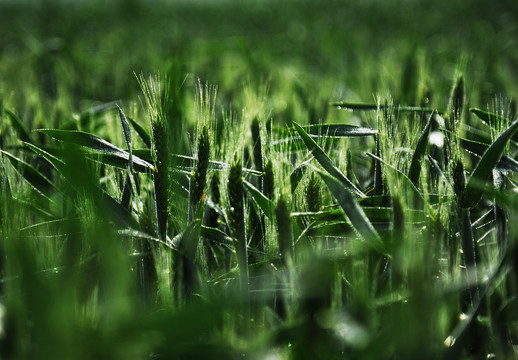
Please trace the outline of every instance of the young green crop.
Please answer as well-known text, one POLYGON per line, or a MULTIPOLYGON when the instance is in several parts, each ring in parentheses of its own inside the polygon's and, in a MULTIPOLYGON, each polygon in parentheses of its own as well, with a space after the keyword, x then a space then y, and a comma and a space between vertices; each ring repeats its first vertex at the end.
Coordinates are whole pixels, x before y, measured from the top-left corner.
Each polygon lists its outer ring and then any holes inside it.
POLYGON ((516 237, 518 165, 515 108, 516 80, 511 68, 516 54, 510 50, 518 34, 512 23, 512 5, 488 7, 480 1, 460 2, 405 1, 405 12, 397 2, 298 2, 280 5, 228 2, 199 5, 159 2, 145 9, 138 1, 113 2, 100 8, 94 4, 0 5, 0 76, 0 310, 0 359, 141 358, 254 358, 454 359, 511 358, 518 343, 516 237), (439 24, 456 36, 429 38, 439 24), (418 28, 407 16, 420 19, 418 28), (259 19, 268 26, 251 26, 259 19))

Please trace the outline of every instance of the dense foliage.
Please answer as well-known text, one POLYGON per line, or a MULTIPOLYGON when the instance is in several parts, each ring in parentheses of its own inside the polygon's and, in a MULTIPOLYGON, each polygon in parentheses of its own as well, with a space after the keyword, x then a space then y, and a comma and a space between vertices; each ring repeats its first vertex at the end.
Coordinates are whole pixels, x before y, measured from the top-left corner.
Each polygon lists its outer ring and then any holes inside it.
POLYGON ((518 4, 503 0, 488 7, 481 1, 310 1, 149 2, 129 0, 76 2, 49 1, 0 4, 0 204, 0 359, 145 359, 251 358, 256 359, 415 359, 514 358, 518 339, 518 232, 512 224, 518 219, 517 109, 515 99, 518 93, 518 4))

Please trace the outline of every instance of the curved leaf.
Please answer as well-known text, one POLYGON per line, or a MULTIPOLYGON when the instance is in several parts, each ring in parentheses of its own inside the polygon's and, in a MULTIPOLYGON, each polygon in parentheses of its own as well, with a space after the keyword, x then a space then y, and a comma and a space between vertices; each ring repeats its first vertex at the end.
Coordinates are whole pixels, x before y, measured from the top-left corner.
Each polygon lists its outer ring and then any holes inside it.
POLYGON ((254 200, 259 206, 263 212, 269 219, 273 219, 273 205, 271 200, 269 199, 252 184, 246 180, 242 180, 247 190, 252 196, 254 200))
POLYGON ((435 109, 430 116, 422 132, 418 141, 412 157, 410 168, 408 173, 408 177, 413 184, 417 187, 419 178, 421 171, 421 162, 425 154, 428 143, 429 136, 431 127, 435 112, 435 109))
POLYGON ((62 160, 45 150, 32 144, 26 142, 22 142, 24 145, 34 152, 42 157, 46 160, 61 174, 63 174, 63 170, 66 165, 62 160))
MULTIPOLYGON (((127 166, 130 158, 130 154, 107 141, 96 136, 85 132, 70 130, 44 129, 34 130, 43 133, 61 141, 85 147, 96 152, 107 156, 109 162, 110 157, 115 162, 117 161, 122 162, 127 166)), ((132 156, 133 164, 149 170, 155 170, 152 164, 136 156, 132 156)))
POLYGON ((367 196, 360 190, 333 164, 329 158, 313 139, 309 136, 301 126, 294 122, 292 123, 296 129, 306 145, 306 146, 311 152, 315 158, 319 163, 329 174, 337 179, 344 185, 360 198, 364 198, 367 196))
POLYGON ((379 132, 375 129, 366 128, 352 125, 328 124, 320 124, 316 125, 310 125, 301 127, 310 135, 315 135, 321 137, 357 137, 370 136, 374 135, 379 132))
POLYGON ((149 150, 151 147, 151 141, 152 143, 151 137, 147 131, 134 120, 131 118, 127 118, 127 119, 149 150))
POLYGON ((339 102, 332 102, 328 105, 339 108, 343 108, 348 110, 357 111, 367 111, 388 110, 392 110, 396 112, 430 112, 434 110, 430 108, 419 107, 413 106, 399 106, 385 105, 371 104, 361 103, 339 102))
POLYGON ((505 131, 500 134, 484 153, 481 159, 473 171, 467 183, 462 195, 461 206, 464 208, 471 208, 477 205, 483 193, 483 186, 494 168, 499 162, 506 146, 508 142, 518 129, 518 120, 515 120, 505 131))
POLYGON ((11 124, 11 125, 16 131, 20 137, 21 140, 24 141, 28 142, 32 142, 32 139, 30 134, 23 124, 21 120, 13 111, 6 109, 5 108, 5 112, 8 116, 10 120, 11 124))
POLYGON ((123 129, 124 134, 129 154, 129 168, 130 172, 133 172, 132 150, 132 143, 131 132, 128 121, 126 117, 121 108, 117 105, 118 111, 119 111, 119 115, 123 129))
POLYGON ((348 188, 347 188, 337 180, 330 176, 319 171, 319 175, 320 175, 337 201, 353 227, 362 238, 374 249, 380 253, 386 255, 387 253, 385 245, 378 233, 374 228, 370 221, 348 188))
POLYGON ((488 111, 483 110, 476 108, 470 108, 469 111, 476 115, 479 118, 485 123, 493 127, 496 127, 496 125, 501 123, 505 123, 509 120, 505 118, 505 117, 498 114, 492 113, 488 111))
POLYGON ((14 167, 31 186, 46 197, 50 198, 57 190, 51 182, 47 178, 31 165, 5 151, 1 150, 0 149, 0 153, 4 154, 9 160, 14 167))
MULTIPOLYGON (((480 157, 489 148, 489 144, 461 138, 460 140, 463 148, 467 151, 477 155, 480 157)), ((496 167, 505 170, 509 170, 514 172, 518 172, 518 161, 507 155, 503 154, 501 158, 496 167)))

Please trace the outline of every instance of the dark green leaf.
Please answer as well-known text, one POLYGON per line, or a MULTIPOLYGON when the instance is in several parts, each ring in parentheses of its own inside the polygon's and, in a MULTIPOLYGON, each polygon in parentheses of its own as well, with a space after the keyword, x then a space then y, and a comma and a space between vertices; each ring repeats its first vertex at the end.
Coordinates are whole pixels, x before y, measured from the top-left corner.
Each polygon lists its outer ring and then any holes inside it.
POLYGON ((382 254, 387 254, 386 248, 381 238, 356 200, 348 188, 329 175, 319 172, 320 175, 337 201, 353 227, 366 242, 374 249, 382 254))
POLYGON ((251 195, 256 203, 257 203, 263 212, 269 219, 273 219, 273 205, 271 200, 269 199, 262 193, 252 184, 245 180, 243 182, 247 190, 251 195))
POLYGON ((62 160, 45 150, 34 145, 26 142, 23 142, 24 145, 34 152, 42 157, 46 160, 61 174, 63 174, 63 170, 66 165, 62 160))
POLYGON ((232 238, 222 231, 216 228, 206 226, 202 225, 201 228, 201 235, 208 240, 224 246, 228 248, 233 250, 234 246, 234 243, 232 238))
POLYGON ((352 125, 346 125, 324 124, 320 124, 316 125, 311 125, 302 127, 308 134, 313 135, 320 137, 356 137, 371 136, 377 134, 378 132, 377 130, 368 128, 360 127, 352 125))
POLYGON ((50 198, 57 190, 54 186, 48 179, 32 166, 24 161, 16 157, 5 151, 0 150, 1 153, 5 155, 16 169, 22 176, 32 187, 45 196, 50 198))
POLYGON ((433 111, 433 109, 421 107, 409 106, 397 106, 387 105, 369 104, 361 103, 339 102, 331 102, 330 105, 339 108, 343 108, 348 110, 357 111, 367 111, 388 110, 392 110, 396 112, 429 112, 433 111))
POLYGON ((470 176, 463 193, 461 203, 463 208, 470 208, 476 206, 483 194, 483 188, 486 181, 494 168, 498 163, 508 142, 518 128, 518 120, 516 120, 503 132, 497 138, 488 148, 484 153, 481 159, 470 176))
POLYGON ((478 117, 485 123, 493 127, 497 127, 497 124, 507 123, 509 121, 505 117, 498 114, 493 113, 476 108, 470 108, 469 111, 476 115, 478 117))
POLYGON ((376 159, 385 165, 385 169, 393 172, 397 178, 401 180, 404 188, 409 191, 403 191, 403 193, 408 194, 412 194, 412 199, 418 203, 415 205, 420 207, 424 202, 424 199, 422 195, 406 175, 397 169, 380 158, 371 153, 366 153, 367 155, 376 159))
POLYGON ((128 121, 125 115, 122 110, 118 105, 119 115, 123 129, 124 134, 126 143, 128 148, 129 156, 129 169, 131 173, 133 171, 132 152, 132 143, 131 132, 128 121))
POLYGON ((425 154, 428 143, 429 136, 432 123, 434 117, 435 111, 433 111, 428 120, 421 134, 413 154, 410 167, 408 174, 408 177, 415 187, 417 187, 419 178, 421 171, 421 162, 425 154))
POLYGON ((151 137, 147 131, 134 120, 130 118, 126 119, 128 120, 139 136, 147 147, 149 149, 151 148, 151 144, 152 140, 151 137))
MULTIPOLYGON (((106 156, 107 164, 110 160, 121 162, 128 166, 128 162, 130 157, 129 153, 119 148, 105 140, 91 134, 79 131, 48 129, 41 129, 36 131, 46 134, 56 139, 64 142, 82 146, 106 156)), ((133 158, 133 164, 152 171, 154 168, 152 164, 135 156, 133 158)))
POLYGON ((366 198, 365 194, 360 190, 333 164, 329 158, 313 139, 305 132, 303 128, 299 125, 293 121, 294 128, 296 129, 306 145, 320 165, 332 176, 336 178, 356 195, 361 198, 366 198))

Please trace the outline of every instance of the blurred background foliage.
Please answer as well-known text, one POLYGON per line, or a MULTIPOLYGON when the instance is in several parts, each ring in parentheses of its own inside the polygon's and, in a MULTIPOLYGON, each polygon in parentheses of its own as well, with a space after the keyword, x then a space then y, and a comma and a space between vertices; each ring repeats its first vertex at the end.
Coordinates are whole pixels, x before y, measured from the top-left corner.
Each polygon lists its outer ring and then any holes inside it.
MULTIPOLYGON (((215 109, 200 110, 208 118, 243 129, 256 115, 260 116, 262 137, 268 131, 268 120, 281 127, 295 120, 302 123, 358 121, 353 115, 328 108, 328 101, 375 103, 380 95, 396 104, 437 107, 442 114, 449 109, 453 85, 461 73, 465 82, 466 102, 489 110, 506 106, 518 92, 518 2, 511 0, 488 2, 478 0, 326 1, 48 1, 0 1, 0 147, 29 161, 20 148, 19 139, 42 146, 51 142, 44 134, 20 131, 5 110, 14 112, 25 129, 46 128, 84 130, 124 148, 124 139, 117 116, 105 116, 101 107, 116 101, 130 117, 148 124, 140 80, 159 74, 168 75, 177 102, 166 109, 173 116, 182 116, 189 122, 172 129, 180 133, 172 146, 177 154, 194 155, 200 127, 194 112, 196 96, 207 96, 215 109)), ((414 297, 403 305, 405 294, 386 293, 369 282, 380 272, 372 255, 367 261, 352 250, 345 258, 302 259, 296 280, 284 273, 263 279, 263 289, 255 290, 252 301, 267 306, 256 314, 246 314, 246 300, 235 295, 230 275, 206 279, 207 286, 182 306, 168 286, 170 257, 159 258, 157 299, 150 300, 136 280, 145 248, 128 255, 129 246, 104 220, 113 216, 113 210, 96 196, 99 168, 72 151, 61 156, 74 166, 74 172, 61 174, 73 182, 71 188, 44 164, 32 163, 66 194, 48 210, 64 217, 57 222, 47 222, 49 215, 35 210, 43 200, 29 185, 12 182, 17 175, 4 156, 0 177, 0 358, 41 359, 99 358, 150 359, 251 358, 256 359, 353 358, 437 358, 445 354, 439 346, 457 322, 461 286, 447 278, 440 294, 422 280, 431 278, 438 260, 427 254, 427 245, 404 266, 414 271, 407 280, 414 297), (294 301, 286 300, 279 285, 295 282, 294 301), (27 203, 10 201, 12 192, 27 203)), ((232 162, 235 149, 240 151, 236 133, 213 124, 211 159, 232 162)), ((288 194, 288 167, 295 157, 275 165, 277 189, 273 197, 288 194)), ((121 196, 123 176, 108 171, 103 178, 107 194, 121 196)), ((502 311, 491 320, 504 322, 514 308, 505 304, 515 295, 503 292, 509 296, 499 299, 502 311)), ((441 219, 426 219, 429 230, 423 238, 432 239, 440 231, 441 219)), ((369 161, 356 159, 365 171, 357 172, 363 186, 371 168, 369 161)), ((186 227, 186 219, 175 220, 169 235, 173 237, 186 227)), ((139 214, 141 228, 152 221, 144 215, 154 204, 146 203, 139 214)), ((142 181, 142 199, 152 199, 149 181, 142 181)), ((188 201, 183 197, 170 205, 174 214, 188 201)), ((374 147, 366 141, 356 146, 357 153, 374 147)), ((281 266, 273 254, 267 268, 281 266)), ((449 352, 450 359, 471 354, 449 352)), ((263 263, 249 270, 261 274, 263 263)), ((376 128, 375 120, 367 116, 366 123, 376 128)), ((492 338, 498 338, 498 326, 493 326, 492 338)), ((275 159, 268 148, 262 152, 275 159)), ((145 141, 135 140, 141 148, 145 141)))

